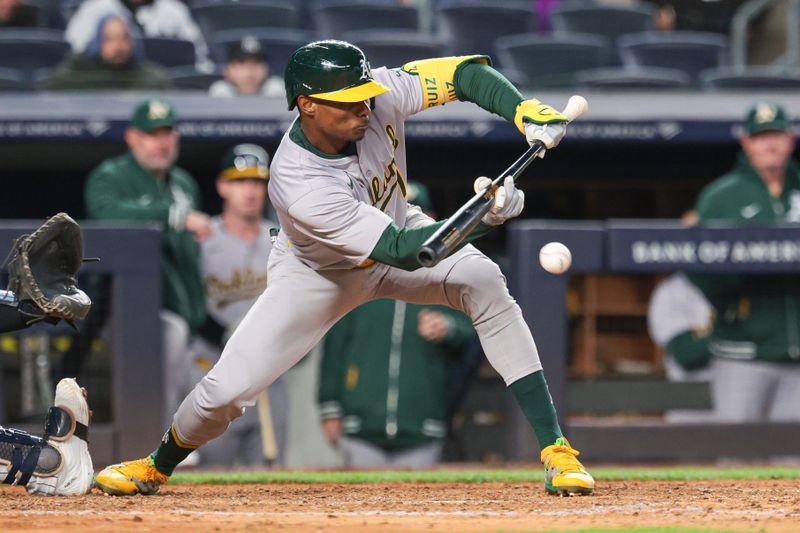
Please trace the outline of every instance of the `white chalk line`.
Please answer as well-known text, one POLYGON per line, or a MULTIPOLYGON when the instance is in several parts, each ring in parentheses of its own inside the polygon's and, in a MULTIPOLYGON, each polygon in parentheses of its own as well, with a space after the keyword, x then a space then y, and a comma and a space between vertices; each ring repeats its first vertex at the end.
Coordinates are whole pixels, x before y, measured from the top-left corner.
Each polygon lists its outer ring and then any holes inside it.
POLYGON ((553 516, 586 516, 618 513, 623 514, 651 514, 666 513, 672 516, 680 514, 700 514, 727 517, 765 517, 774 518, 780 516, 787 518, 800 517, 800 512, 783 508, 773 508, 765 510, 749 509, 716 509, 709 507, 695 506, 677 507, 667 504, 641 504, 639 505, 616 505, 604 506, 598 505, 586 508, 577 508, 557 510, 537 509, 523 512, 517 511, 406 511, 395 510, 343 511, 289 511, 285 512, 273 511, 211 511, 182 509, 160 510, 145 508, 138 510, 85 510, 63 511, 34 509, 8 513, 2 518, 9 519, 16 517, 47 516, 61 517, 78 516, 114 517, 127 516, 133 517, 155 512, 169 515, 219 517, 271 518, 306 517, 440 517, 502 517, 515 518, 553 516))

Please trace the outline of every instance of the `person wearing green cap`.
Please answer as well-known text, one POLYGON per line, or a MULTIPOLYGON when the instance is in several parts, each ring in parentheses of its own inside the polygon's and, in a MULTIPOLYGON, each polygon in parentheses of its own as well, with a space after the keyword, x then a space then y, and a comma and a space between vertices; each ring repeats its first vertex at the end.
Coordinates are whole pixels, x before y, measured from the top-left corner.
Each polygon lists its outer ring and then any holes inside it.
MULTIPOLYGON (((800 421, 800 278, 795 274, 762 276, 748 275, 694 275, 690 278, 703 292, 714 307, 715 312, 710 341, 713 409, 717 420, 727 422, 800 421)), ((761 101, 748 112, 740 141, 742 152, 733 170, 705 187, 698 197, 696 208, 701 225, 722 221, 739 226, 800 223, 800 168, 791 158, 796 143, 791 120, 779 104, 761 101)))
POLYGON ((175 164, 179 153, 179 136, 175 111, 168 102, 158 99, 148 99, 137 105, 125 134, 125 141, 129 149, 127 153, 103 162, 91 172, 85 186, 85 200, 88 217, 99 220, 155 221, 162 229, 162 323, 164 328, 165 416, 172 413, 189 387, 191 361, 188 350, 189 340, 206 320, 205 297, 201 278, 199 242, 211 235, 211 219, 200 210, 200 190, 193 177, 175 164))
MULTIPOLYGON (((256 144, 239 144, 225 152, 216 184, 217 191, 223 202, 221 214, 211 219, 212 231, 210 237, 201 243, 202 270, 208 317, 200 332, 202 341, 195 344, 195 364, 200 373, 191 380, 197 383, 217 361, 227 339, 267 285, 267 265, 272 246, 270 231, 279 229, 277 224, 264 218, 264 210, 267 203, 267 185, 269 178, 269 154, 256 144)), ((280 378, 269 386, 268 391, 257 396, 257 405, 231 424, 227 432, 199 450, 200 465, 209 466, 283 464, 288 414, 286 385, 280 378)))

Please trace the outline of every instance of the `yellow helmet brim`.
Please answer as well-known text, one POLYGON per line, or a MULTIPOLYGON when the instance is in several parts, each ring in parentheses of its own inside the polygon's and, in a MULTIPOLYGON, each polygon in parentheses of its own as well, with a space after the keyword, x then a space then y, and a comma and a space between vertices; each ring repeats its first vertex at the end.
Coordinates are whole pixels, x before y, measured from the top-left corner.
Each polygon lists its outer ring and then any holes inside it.
POLYGON ((374 80, 370 80, 365 83, 357 86, 334 91, 309 95, 311 97, 323 100, 342 102, 359 102, 368 100, 391 90, 388 86, 382 84, 374 80))

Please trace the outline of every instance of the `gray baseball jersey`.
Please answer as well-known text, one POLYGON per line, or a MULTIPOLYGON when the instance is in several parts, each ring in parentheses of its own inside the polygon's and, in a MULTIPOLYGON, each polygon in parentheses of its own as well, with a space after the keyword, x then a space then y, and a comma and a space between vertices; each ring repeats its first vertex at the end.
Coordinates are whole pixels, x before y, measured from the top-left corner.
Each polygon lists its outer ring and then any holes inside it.
POLYGON ((208 311, 215 321, 226 327, 231 327, 238 323, 267 286, 267 265, 272 246, 268 229, 278 226, 270 221, 262 221, 259 237, 250 244, 227 232, 220 217, 213 217, 212 222, 212 234, 201 245, 203 279, 206 291, 206 298, 208 311))
POLYGON ((380 96, 381 102, 372 112, 368 132, 356 144, 357 154, 341 157, 316 153, 296 142, 300 121, 295 122, 282 140, 271 165, 270 200, 277 213, 284 238, 279 239, 277 247, 280 251, 288 245, 286 238, 290 240, 294 255, 313 269, 332 269, 351 268, 367 259, 387 226, 392 222, 403 228, 406 224, 406 155, 404 136, 404 119, 423 109, 423 100, 418 77, 403 71, 378 68, 372 71, 375 80, 391 88, 390 92, 380 96))

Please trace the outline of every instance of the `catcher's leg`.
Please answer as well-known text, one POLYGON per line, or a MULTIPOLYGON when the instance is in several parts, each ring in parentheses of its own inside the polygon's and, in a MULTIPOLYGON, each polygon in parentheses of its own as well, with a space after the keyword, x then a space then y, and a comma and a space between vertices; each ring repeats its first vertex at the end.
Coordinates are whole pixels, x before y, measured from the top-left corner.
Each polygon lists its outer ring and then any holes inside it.
POLYGON ((0 483, 27 486, 28 493, 44 495, 82 495, 88 493, 92 485, 93 467, 87 444, 89 413, 84 390, 71 378, 62 379, 56 388, 55 405, 50 408, 45 423, 45 438, 40 438, 19 430, 0 428, 0 483))
POLYGON ((26 301, 20 302, 13 291, 5 290, 0 290, 0 332, 9 332, 26 328, 35 323, 42 321, 46 321, 50 323, 55 323, 59 320, 48 317, 43 311, 30 301, 26 301))

